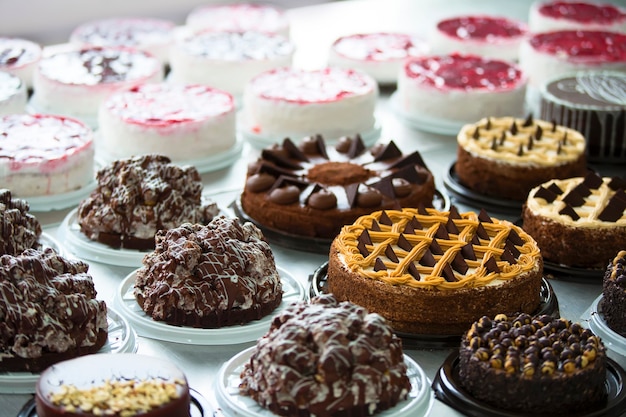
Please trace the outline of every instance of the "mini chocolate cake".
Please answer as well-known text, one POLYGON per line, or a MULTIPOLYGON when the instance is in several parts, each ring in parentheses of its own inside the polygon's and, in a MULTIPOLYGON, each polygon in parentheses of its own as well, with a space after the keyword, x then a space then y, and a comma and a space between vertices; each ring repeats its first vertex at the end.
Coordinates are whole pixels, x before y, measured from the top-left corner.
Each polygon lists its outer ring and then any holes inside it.
POLYGON ((215 218, 207 226, 187 223, 167 231, 161 230, 156 234, 156 249, 144 257, 142 268, 137 271, 134 292, 137 301, 143 310, 155 320, 177 325, 205 328, 214 328, 245 323, 262 318, 272 312, 282 302, 282 286, 272 251, 258 228, 251 223, 240 224, 238 220, 221 216, 215 218))
POLYGON ((263 150, 260 159, 249 166, 247 178, 241 200, 242 209, 258 224, 305 237, 333 238, 345 224, 350 224, 360 216, 377 210, 416 206, 420 204, 431 206, 435 190, 433 175, 427 168, 418 151, 405 156, 393 142, 377 145, 367 150, 359 136, 342 138, 336 146, 326 146, 324 139, 320 135, 304 138, 298 146, 289 139, 263 150))
POLYGON ((411 387, 403 357, 402 343, 380 315, 368 313, 366 309, 351 303, 339 302, 331 295, 323 295, 312 299, 310 304, 305 302, 292 304, 275 317, 267 334, 259 339, 250 359, 241 374, 240 393, 251 397, 263 407, 281 416, 319 417, 366 416, 394 407, 398 402, 406 399, 411 387))
POLYGON ((36 217, 29 213, 29 206, 27 201, 21 199, 13 198, 11 192, 6 189, 0 189, 0 254, 18 255, 27 249, 41 249, 39 241, 42 231, 41 225, 36 217))
POLYGON ((604 276, 602 298, 600 305, 603 316, 609 328, 626 338, 626 250, 621 250, 608 265, 604 276))
POLYGON ((606 373, 606 353, 602 341, 589 330, 564 319, 555 319, 550 316, 531 317, 527 314, 509 318, 502 313, 491 319, 486 316, 475 322, 462 338, 458 368, 460 383, 475 399, 509 412, 538 413, 542 415, 581 415, 584 411, 600 407, 606 402, 607 394, 605 387, 606 373))
POLYGON ((107 310, 105 302, 97 300, 93 281, 88 272, 88 265, 80 261, 67 260, 57 254, 50 248, 42 252, 28 248, 20 256, 4 255, 0 257, 0 372, 17 372, 22 371, 39 372, 54 363, 79 356, 97 352, 106 342, 108 333, 107 310))
POLYGON ((98 172, 97 177, 98 186, 88 198, 82 201, 78 208, 78 221, 81 230, 89 239, 103 243, 116 248, 139 249, 154 249, 154 237, 157 231, 176 227, 186 222, 207 224, 218 212, 217 204, 203 202, 201 194, 203 187, 200 176, 195 167, 190 166, 180 167, 172 163, 168 157, 157 155, 144 155, 128 159, 118 160, 98 172))

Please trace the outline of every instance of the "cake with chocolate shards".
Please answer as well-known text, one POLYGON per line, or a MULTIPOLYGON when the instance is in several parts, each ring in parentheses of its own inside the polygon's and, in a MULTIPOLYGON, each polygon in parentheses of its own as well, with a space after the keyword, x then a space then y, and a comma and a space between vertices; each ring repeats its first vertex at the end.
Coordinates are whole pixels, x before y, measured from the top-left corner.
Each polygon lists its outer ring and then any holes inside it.
POLYGON ((608 263, 603 282, 603 296, 600 305, 605 321, 610 328, 622 336, 626 338, 626 250, 620 250, 612 260, 608 263))
POLYGON ((5 254, 17 256, 27 249, 40 249, 41 245, 39 239, 42 233, 41 225, 37 218, 30 213, 27 201, 17 198, 13 198, 9 189, 0 189, 0 256, 5 254))

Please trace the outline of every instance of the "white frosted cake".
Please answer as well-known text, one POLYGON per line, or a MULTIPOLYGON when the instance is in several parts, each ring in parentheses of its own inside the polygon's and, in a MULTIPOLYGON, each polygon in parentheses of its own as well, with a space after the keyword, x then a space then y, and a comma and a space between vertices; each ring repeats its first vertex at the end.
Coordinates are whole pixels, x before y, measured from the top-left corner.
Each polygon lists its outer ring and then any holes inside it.
POLYGON ((532 32, 543 32, 572 29, 591 30, 608 30, 622 32, 626 32, 626 9, 615 4, 605 3, 596 1, 551 0, 549 1, 538 1, 532 4, 529 13, 529 26, 532 32))
POLYGON ((235 109, 232 96, 225 92, 203 85, 177 85, 166 83, 142 85, 118 92, 110 96, 101 106, 99 114, 99 127, 98 148, 109 160, 127 158, 144 154, 159 154, 167 156, 174 162, 178 162, 202 159, 224 151, 233 146, 235 142, 235 109))
POLYGON ((200 6, 192 10, 188 15, 186 21, 186 26, 194 32, 205 30, 205 29, 217 31, 255 31, 281 34, 285 36, 289 36, 289 22, 284 11, 278 7, 267 4, 240 3, 236 4, 204 5, 200 6))
POLYGON ((288 39, 281 35, 255 32, 204 31, 188 37, 177 42, 171 51, 171 71, 168 77, 169 81, 181 83, 204 84, 227 91, 237 97, 241 95, 247 82, 256 75, 273 68, 291 66, 294 50, 294 46, 288 39))
POLYGON ((363 134, 371 131, 375 126, 374 112, 378 95, 378 87, 376 81, 370 76, 358 70, 334 68, 307 71, 302 69, 286 68, 278 68, 263 73, 253 78, 246 86, 243 97, 242 128, 245 132, 251 133, 267 138, 301 137, 313 134, 319 134, 331 140, 348 135, 363 134))
POLYGON ((27 88, 32 88, 33 73, 42 55, 42 49, 40 45, 34 42, 25 39, 15 38, 0 37, 0 70, 5 71, 17 76, 24 81, 27 88))
POLYGON ((19 77, 3 71, 0 71, 0 116, 9 114, 24 113, 27 100, 27 93, 25 84, 19 77))
POLYGON ((15 114, 0 118, 0 182, 3 187, 10 189, 14 196, 22 198, 66 193, 84 187, 94 179, 94 154, 92 130, 80 121, 62 116, 15 114))

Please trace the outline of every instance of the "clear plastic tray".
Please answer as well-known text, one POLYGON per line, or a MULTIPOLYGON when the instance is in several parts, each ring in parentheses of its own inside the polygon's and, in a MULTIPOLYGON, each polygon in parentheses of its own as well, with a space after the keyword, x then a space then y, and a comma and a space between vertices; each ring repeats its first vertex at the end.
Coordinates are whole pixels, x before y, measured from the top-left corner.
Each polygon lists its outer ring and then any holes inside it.
POLYGON ((391 108, 398 118, 411 127, 420 130, 437 134, 449 136, 456 136, 462 127, 469 122, 464 122, 440 118, 437 118, 426 116, 419 114, 409 114, 401 108, 398 102, 397 92, 391 94, 390 99, 389 98, 391 108))
POLYGON ((626 338, 622 336, 610 328, 604 319, 600 306, 600 302, 602 299, 602 295, 599 295, 594 301, 588 310, 584 314, 582 319, 586 321, 592 332, 601 338, 605 346, 608 350, 608 354, 617 362, 622 366, 626 368, 626 338))
POLYGON ((41 196, 21 197, 27 201, 32 212, 46 212, 70 208, 76 206, 84 199, 89 196, 92 191, 96 188, 96 183, 95 179, 82 188, 65 193, 41 196))

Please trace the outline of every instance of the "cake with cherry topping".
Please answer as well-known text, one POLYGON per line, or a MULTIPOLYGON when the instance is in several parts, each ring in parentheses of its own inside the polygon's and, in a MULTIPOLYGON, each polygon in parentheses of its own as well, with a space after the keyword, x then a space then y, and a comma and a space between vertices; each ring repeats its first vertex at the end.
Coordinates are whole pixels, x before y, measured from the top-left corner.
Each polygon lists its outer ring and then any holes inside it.
POLYGON ((528 314, 512 315, 499 314, 495 316, 485 316, 476 321, 463 336, 459 350, 458 377, 461 386, 473 398, 483 404, 496 408, 503 413, 514 413, 550 415, 581 415, 604 409, 607 398, 606 380, 607 376, 606 349, 600 338, 577 323, 544 315, 534 317, 528 314))
POLYGON ((282 286, 272 251, 258 228, 251 223, 240 223, 238 219, 230 219, 220 215, 206 225, 187 223, 167 231, 162 230, 157 233, 155 250, 144 257, 143 266, 137 271, 134 287, 134 294, 138 304, 152 319, 174 325, 202 328, 217 328, 250 322, 265 317, 277 308, 282 300, 282 286))
POLYGON ((524 230, 534 238, 541 249, 544 259, 553 263, 570 267, 587 268, 604 268, 609 260, 620 250, 626 246, 626 180, 618 177, 601 177, 594 173, 590 173, 583 177, 577 177, 560 180, 551 180, 531 190, 523 207, 522 216, 524 230))
POLYGON ((42 115, 12 114, 0 118, 0 182, 2 186, 11 189, 13 195, 22 198, 63 194, 81 189, 94 180, 94 147, 92 130, 80 121, 67 117, 51 115, 42 115))
POLYGON ((532 313, 539 307, 543 262, 539 248, 533 238, 519 227, 507 221, 490 217, 485 211, 460 213, 453 205, 448 212, 423 207, 400 210, 381 210, 360 217, 352 224, 344 226, 331 245, 327 276, 328 291, 336 296, 338 300, 356 303, 386 318, 395 331, 416 334, 439 335, 460 335, 476 320, 485 315, 495 315, 498 311, 513 314, 521 312, 532 313))
POLYGON ((609 328, 626 338, 626 250, 620 250, 608 264, 604 275, 603 284, 602 298, 600 302, 600 307, 603 317, 609 328))
POLYGON ((455 171, 460 183, 479 194, 523 202, 531 189, 554 178, 566 178, 585 175, 587 171, 585 152, 585 139, 578 131, 555 124, 529 117, 525 119, 506 117, 495 118, 489 117, 463 127, 457 136, 457 160, 455 164, 455 171))
POLYGON ((247 177, 241 199, 241 206, 246 215, 261 226, 302 237, 333 239, 343 225, 352 223, 360 216, 376 210, 416 206, 420 203, 431 207, 435 189, 433 175, 427 168, 418 151, 404 155, 393 142, 377 145, 367 150, 360 137, 345 137, 335 145, 328 145, 320 135, 303 138, 297 145, 289 139, 263 150, 259 159, 249 165, 247 177))
POLYGON ((615 4, 592 1, 560 0, 550 0, 548 1, 536 1, 531 6, 529 14, 529 27, 534 32, 545 32, 557 30, 608 30, 620 32, 626 32, 626 9, 615 4))
POLYGON ((80 202, 77 212, 77 220, 81 231, 87 238, 116 248, 137 249, 153 249, 155 234, 160 230, 177 227, 186 222, 199 223, 208 223, 219 211, 215 202, 203 201, 202 194, 203 185, 198 171, 192 166, 181 167, 172 163, 170 159, 161 155, 150 154, 115 161, 98 171, 97 176, 97 187, 88 197, 80 202))
POLYGON ((10 114, 25 113, 27 100, 27 91, 24 82, 18 77, 7 72, 0 70, 0 117, 4 115, 10 114))
POLYGON ((207 5, 198 6, 189 13, 186 19, 186 26, 190 29, 195 32, 206 30, 219 31, 236 31, 243 32, 250 31, 279 34, 285 36, 289 36, 289 21, 284 10, 278 7, 267 4, 240 3, 238 4, 229 4, 207 5))
POLYGON ((331 295, 322 295, 312 299, 310 303, 294 303, 275 316, 268 332, 257 343, 241 374, 240 393, 253 399, 264 408, 280 416, 307 416, 328 417, 351 416, 369 416, 394 407, 407 398, 411 385, 403 355, 402 343, 382 317, 352 303, 339 302, 331 295))
POLYGON ((107 309, 105 302, 97 299, 92 277, 88 273, 88 265, 81 261, 65 259, 49 248, 42 251, 27 249, 18 256, 8 255, 0 255, 0 310, 2 314, 2 322, 0 334, 0 372, 39 372, 56 362, 99 351, 106 342, 108 334, 107 309))
POLYGON ((25 39, 17 38, 0 37, 0 70, 11 73, 21 79, 29 90, 33 85, 33 75, 36 67, 42 56, 42 47, 36 43, 25 39))
POLYGON ((41 245, 39 239, 42 233, 41 225, 36 217, 29 212, 29 206, 27 201, 12 197, 10 190, 0 188, 0 255, 6 254, 15 256, 20 254, 27 249, 40 249, 41 245))
POLYGON ((182 162, 200 160, 226 151, 234 146, 236 141, 235 126, 235 107, 232 95, 205 85, 173 85, 169 83, 153 83, 136 86, 111 94, 100 107, 98 121, 99 126, 98 151, 112 160, 147 154, 158 154, 166 156, 175 162, 182 162))

